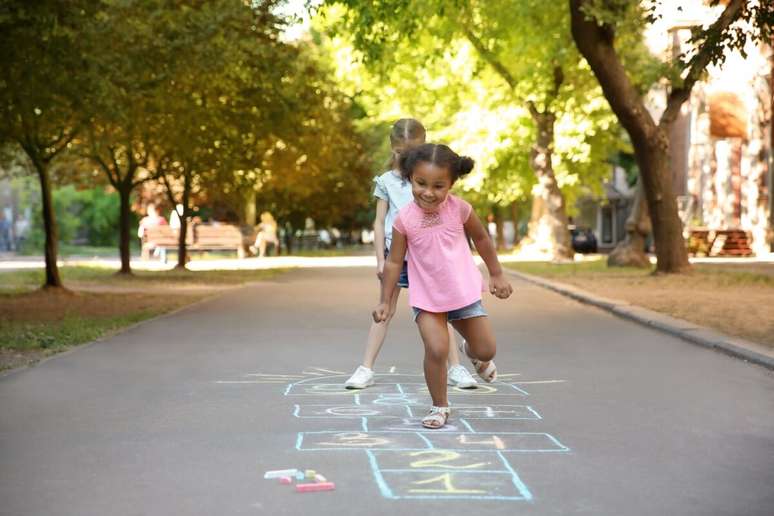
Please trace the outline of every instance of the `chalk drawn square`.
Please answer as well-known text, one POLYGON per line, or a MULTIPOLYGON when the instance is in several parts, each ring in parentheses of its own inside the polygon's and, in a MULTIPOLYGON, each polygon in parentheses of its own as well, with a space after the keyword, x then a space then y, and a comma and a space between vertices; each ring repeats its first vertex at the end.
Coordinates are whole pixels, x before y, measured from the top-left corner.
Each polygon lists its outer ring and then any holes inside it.
POLYGON ((426 469, 422 468, 396 469, 382 468, 381 463, 385 457, 373 451, 367 451, 373 474, 381 493, 387 499, 478 499, 524 501, 532 500, 532 495, 527 487, 500 453, 489 454, 500 464, 491 470, 479 470, 475 471, 426 469))
POLYGON ((422 426, 421 419, 427 412, 426 406, 419 410, 415 407, 405 407, 409 412, 409 417, 396 417, 392 418, 366 417, 362 427, 369 432, 375 431, 394 432, 429 432, 433 433, 446 432, 452 432, 456 433, 470 431, 469 425, 463 425, 460 420, 450 420, 443 428, 437 429, 429 429, 422 426))
POLYGON ((400 418, 410 416, 411 413, 408 407, 404 405, 354 404, 296 404, 293 415, 299 418, 308 418, 337 419, 344 418, 359 419, 363 417, 381 417, 400 418))
POLYGON ((444 433, 426 434, 432 448, 477 451, 523 452, 528 453, 565 452, 570 450, 552 436, 545 433, 519 432, 482 432, 478 433, 444 433))
POLYGON ((346 432, 332 431, 316 431, 314 432, 299 432, 297 436, 296 449, 303 451, 318 451, 356 449, 365 450, 369 449, 390 450, 418 450, 427 449, 432 447, 426 437, 418 432, 411 433, 407 432, 382 432, 350 431, 346 432))
POLYGON ((510 471, 504 458, 496 452, 470 452, 459 450, 430 449, 428 450, 400 451, 390 450, 372 450, 373 459, 377 467, 383 472, 394 471, 458 471, 504 473, 510 471))
POLYGON ((543 419, 532 407, 524 405, 471 405, 466 406, 454 405, 452 408, 452 413, 454 417, 466 418, 466 420, 475 419, 536 420, 543 419))
POLYGON ((346 389, 342 383, 312 384, 302 384, 290 384, 285 391, 285 396, 318 396, 316 395, 353 397, 365 394, 371 395, 388 394, 402 394, 397 384, 376 384, 370 387, 366 390, 350 389, 346 389))
MULTIPOLYGON (((457 387, 449 386, 447 392, 449 396, 494 396, 498 395, 521 396, 528 396, 528 393, 515 385, 506 383, 497 383, 487 384, 479 383, 475 389, 464 389, 457 387)), ((401 383, 400 388, 405 394, 428 396, 429 392, 425 383, 401 383)))

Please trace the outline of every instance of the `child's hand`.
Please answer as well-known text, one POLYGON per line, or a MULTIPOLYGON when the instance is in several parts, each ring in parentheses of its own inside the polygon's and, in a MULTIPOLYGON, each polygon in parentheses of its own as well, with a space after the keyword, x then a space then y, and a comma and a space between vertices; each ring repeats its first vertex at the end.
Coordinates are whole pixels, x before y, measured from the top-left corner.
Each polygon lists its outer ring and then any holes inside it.
POLYGON ((377 276, 379 280, 383 280, 383 272, 385 264, 385 262, 382 258, 382 260, 377 259, 377 276))
POLYGON ((381 322, 386 321, 389 314, 389 309, 387 303, 381 303, 373 310, 372 314, 374 321, 378 323, 381 322))
POLYGON ((512 287, 505 277, 501 274, 493 276, 490 277, 489 286, 490 293, 501 299, 505 299, 509 297, 513 291, 512 287))

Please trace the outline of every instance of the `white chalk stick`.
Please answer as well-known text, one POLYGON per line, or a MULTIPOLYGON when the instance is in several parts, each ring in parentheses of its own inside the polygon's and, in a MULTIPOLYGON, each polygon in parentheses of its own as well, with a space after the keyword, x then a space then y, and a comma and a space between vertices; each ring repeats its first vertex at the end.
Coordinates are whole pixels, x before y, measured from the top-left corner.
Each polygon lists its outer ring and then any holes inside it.
POLYGON ((270 479, 277 478, 285 476, 294 476, 298 473, 298 469, 287 469, 285 470, 279 470, 267 471, 264 475, 264 479, 270 479))
POLYGON ((327 480, 324 476, 320 474, 316 474, 315 478, 316 482, 321 483, 327 482, 327 480))

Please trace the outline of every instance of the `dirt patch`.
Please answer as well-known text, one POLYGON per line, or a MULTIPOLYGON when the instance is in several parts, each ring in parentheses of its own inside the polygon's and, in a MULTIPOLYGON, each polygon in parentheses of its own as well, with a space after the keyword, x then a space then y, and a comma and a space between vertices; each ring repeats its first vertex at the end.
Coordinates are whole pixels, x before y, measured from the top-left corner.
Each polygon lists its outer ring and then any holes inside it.
POLYGON ((103 292, 75 291, 65 292, 38 290, 25 293, 0 295, 0 371, 32 364, 47 356, 64 350, 72 346, 108 335, 136 322, 165 313, 199 300, 217 292, 213 290, 184 290, 171 295, 150 294, 138 292, 103 292))
POLYGON ((51 353, 44 350, 19 350, 0 348, 0 371, 1 371, 34 364, 51 353))
POLYGON ((731 273, 728 268, 712 267, 702 267, 687 275, 675 275, 657 276, 646 274, 616 273, 614 269, 607 273, 578 271, 573 274, 539 274, 564 283, 571 284, 600 296, 621 300, 698 324, 729 334, 774 347, 774 282, 769 278, 772 267, 733 268, 731 273))
POLYGON ((180 292, 174 296, 128 292, 115 293, 106 291, 99 293, 84 291, 76 291, 67 293, 37 290, 29 293, 10 296, 0 296, 0 319, 17 322, 29 321, 42 322, 51 322, 60 321, 69 316, 76 315, 85 318, 97 318, 121 316, 128 313, 149 311, 153 312, 168 311, 199 299, 211 291, 200 291, 195 294, 180 292))
POLYGON ((26 365, 73 346, 110 335, 138 322, 176 309, 204 298, 249 284, 266 280, 282 273, 283 269, 238 271, 222 270, 200 271, 177 270, 163 271, 140 271, 130 276, 118 275, 111 269, 100 267, 61 267, 67 289, 40 289, 39 285, 43 282, 43 270, 0 272, 0 370, 26 365))

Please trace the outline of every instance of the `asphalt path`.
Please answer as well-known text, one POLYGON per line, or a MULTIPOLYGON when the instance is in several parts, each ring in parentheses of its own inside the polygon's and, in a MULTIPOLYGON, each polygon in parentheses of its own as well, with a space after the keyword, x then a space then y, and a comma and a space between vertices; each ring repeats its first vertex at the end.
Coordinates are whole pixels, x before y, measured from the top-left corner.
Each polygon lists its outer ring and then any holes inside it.
POLYGON ((417 514, 762 515, 774 515, 774 374, 769 370, 662 334, 514 279, 515 293, 508 301, 484 298, 498 339, 499 382, 471 391, 450 390, 453 417, 444 431, 423 431, 417 422, 429 403, 421 374, 422 349, 404 294, 377 366, 377 386, 355 393, 340 386, 359 361, 377 290, 372 268, 297 269, 265 282, 224 294, 0 379, 0 515, 371 515, 417 514), (333 491, 298 493, 295 486, 316 481, 293 479, 290 485, 262 478, 267 470, 313 470, 335 484, 333 491))

